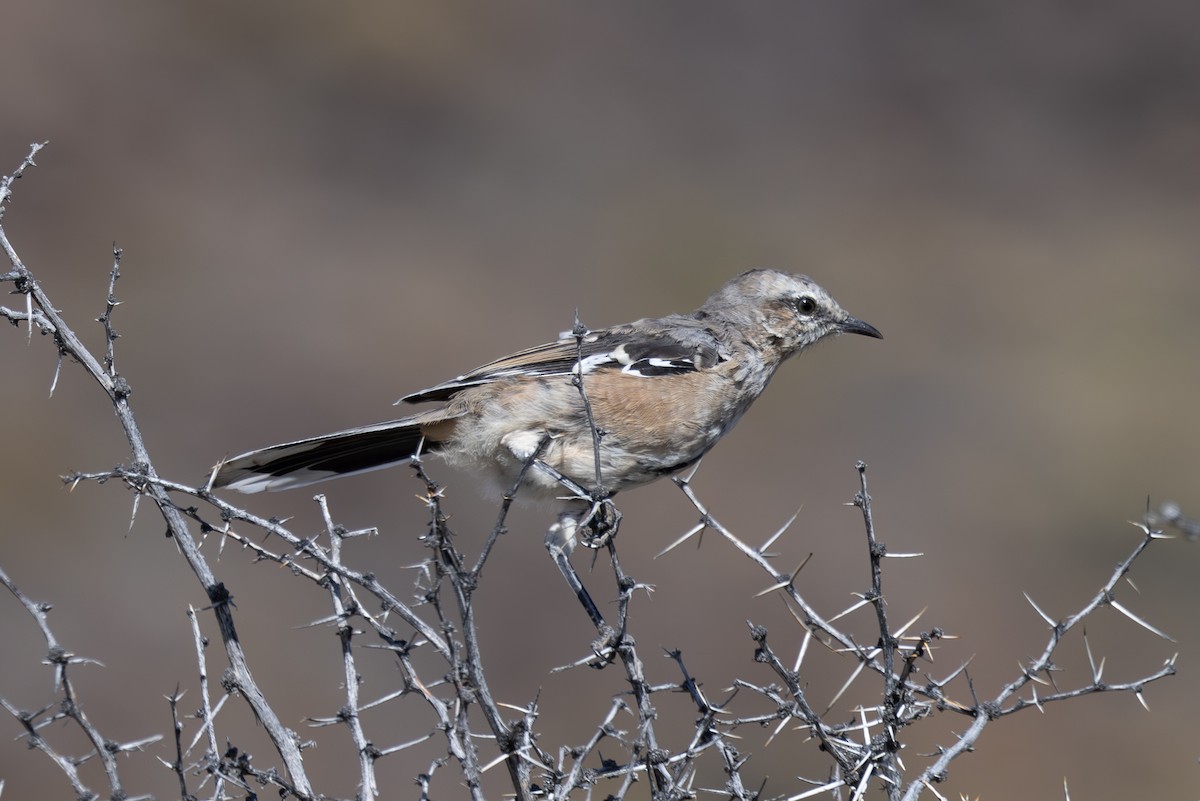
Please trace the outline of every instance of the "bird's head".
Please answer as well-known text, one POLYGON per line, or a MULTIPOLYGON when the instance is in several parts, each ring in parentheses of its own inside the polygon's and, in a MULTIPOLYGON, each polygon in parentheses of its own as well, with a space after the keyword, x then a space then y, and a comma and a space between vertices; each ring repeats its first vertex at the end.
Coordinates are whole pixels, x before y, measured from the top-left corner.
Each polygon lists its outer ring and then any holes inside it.
POLYGON ((765 269, 756 269, 741 274, 728 282, 713 294, 699 311, 700 316, 723 316, 750 334, 753 341, 779 354, 781 360, 801 351, 830 335, 850 333, 883 338, 876 328, 846 312, 829 293, 806 276, 765 269))

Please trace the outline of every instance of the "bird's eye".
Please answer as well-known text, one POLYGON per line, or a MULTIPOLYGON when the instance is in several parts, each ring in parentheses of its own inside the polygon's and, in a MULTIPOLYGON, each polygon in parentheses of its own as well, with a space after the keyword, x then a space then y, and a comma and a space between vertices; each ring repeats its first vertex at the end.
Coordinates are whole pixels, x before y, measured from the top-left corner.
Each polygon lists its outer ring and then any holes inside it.
POLYGON ((818 310, 818 303, 813 297, 805 295, 796 299, 794 305, 798 312, 804 315, 812 315, 818 310))

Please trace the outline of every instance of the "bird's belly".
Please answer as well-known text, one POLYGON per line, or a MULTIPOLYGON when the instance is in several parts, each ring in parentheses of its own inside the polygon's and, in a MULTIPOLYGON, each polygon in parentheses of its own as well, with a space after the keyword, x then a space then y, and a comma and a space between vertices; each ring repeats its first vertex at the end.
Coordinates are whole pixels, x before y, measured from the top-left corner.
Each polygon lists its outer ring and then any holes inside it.
MULTIPOLYGON (((711 386, 691 386, 679 396, 616 391, 609 393, 595 383, 588 393, 595 433, 576 387, 562 379, 542 385, 519 405, 483 404, 476 408, 477 422, 458 435, 443 452, 449 462, 487 477, 493 492, 509 492, 532 455, 538 452, 540 461, 589 492, 600 486, 613 492, 638 486, 692 465, 732 427, 744 409, 725 408, 711 402, 711 386)), ((535 495, 547 500, 571 494, 551 472, 530 466, 517 497, 535 495)), ((660 379, 631 377, 632 386, 618 389, 640 389, 643 382, 655 382, 660 379)))

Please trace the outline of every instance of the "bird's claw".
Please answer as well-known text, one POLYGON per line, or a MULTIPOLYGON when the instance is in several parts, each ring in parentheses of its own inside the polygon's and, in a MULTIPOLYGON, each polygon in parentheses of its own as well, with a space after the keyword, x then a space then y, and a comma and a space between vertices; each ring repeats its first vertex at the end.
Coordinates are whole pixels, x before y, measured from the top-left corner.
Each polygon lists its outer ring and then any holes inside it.
POLYGON ((612 540, 616 536, 622 516, 620 511, 609 496, 593 501, 587 513, 579 519, 577 531, 580 542, 587 547, 593 549, 600 549, 606 547, 612 540))

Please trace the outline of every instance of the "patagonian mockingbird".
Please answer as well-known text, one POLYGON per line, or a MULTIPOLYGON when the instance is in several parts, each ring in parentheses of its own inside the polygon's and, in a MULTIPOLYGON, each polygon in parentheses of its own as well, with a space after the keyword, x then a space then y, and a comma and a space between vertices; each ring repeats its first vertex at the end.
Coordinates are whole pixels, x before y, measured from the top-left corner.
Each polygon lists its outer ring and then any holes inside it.
POLYGON ((217 464, 209 485, 249 492, 286 489, 399 464, 419 454, 436 453, 449 463, 479 473, 497 495, 511 490, 524 469, 519 498, 568 499, 551 536, 569 553, 578 527, 606 528, 598 503, 617 491, 647 483, 693 465, 735 425, 785 360, 829 336, 848 332, 880 338, 879 330, 844 311, 828 293, 806 276, 760 269, 745 272, 726 283, 694 312, 647 319, 594 331, 578 328, 556 341, 517 352, 430 388, 403 397, 398 403, 437 402, 437 407, 399 419, 255 450, 217 464))

